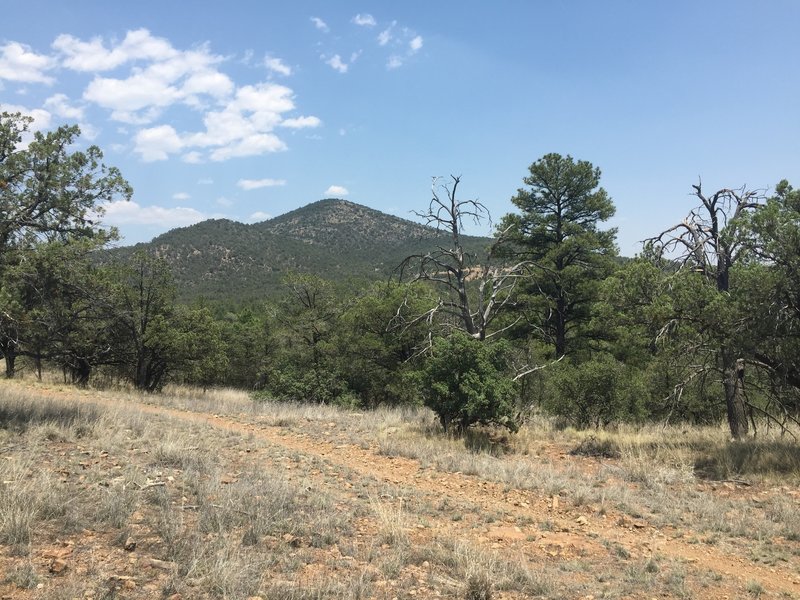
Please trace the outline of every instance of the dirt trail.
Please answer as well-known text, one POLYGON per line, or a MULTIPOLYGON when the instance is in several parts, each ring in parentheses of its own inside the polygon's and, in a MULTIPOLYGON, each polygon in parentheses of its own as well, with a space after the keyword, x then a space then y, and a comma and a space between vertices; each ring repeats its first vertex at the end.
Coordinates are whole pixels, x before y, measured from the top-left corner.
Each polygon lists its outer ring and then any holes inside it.
MULTIPOLYGON (((499 551, 512 550, 532 560, 561 560, 578 557, 609 556, 609 543, 624 548, 632 558, 645 558, 654 555, 678 560, 686 565, 686 570, 698 573, 715 572, 722 576, 713 589, 702 589, 701 598, 731 598, 739 596, 749 582, 758 582, 765 591, 786 597, 800 597, 800 576, 790 572, 789 567, 772 567, 753 563, 743 556, 731 554, 708 544, 692 544, 680 539, 678 531, 661 531, 645 523, 612 511, 602 515, 593 513, 588 506, 576 507, 563 499, 555 508, 552 499, 532 491, 515 489, 477 477, 425 468, 417 460, 382 455, 358 445, 334 443, 279 427, 250 422, 248 416, 226 417, 126 400, 126 407, 135 408, 145 413, 199 423, 247 436, 324 461, 333 468, 361 475, 398 488, 412 490, 433 504, 446 500, 452 505, 467 503, 475 507, 475 513, 503 515, 503 519, 483 527, 474 527, 475 519, 455 522, 445 513, 438 518, 425 515, 434 534, 472 540, 499 551), (542 532, 535 524, 547 520, 553 523, 552 531, 542 532), (515 523, 531 523, 521 527, 515 523)), ((119 401, 109 397, 87 393, 79 397, 72 391, 47 390, 46 395, 119 408, 119 401)))

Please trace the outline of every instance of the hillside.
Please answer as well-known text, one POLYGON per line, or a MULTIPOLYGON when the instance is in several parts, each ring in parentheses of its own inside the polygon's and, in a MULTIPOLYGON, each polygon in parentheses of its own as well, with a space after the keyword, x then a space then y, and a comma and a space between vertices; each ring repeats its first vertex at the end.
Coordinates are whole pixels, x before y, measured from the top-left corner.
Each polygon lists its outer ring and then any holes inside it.
MULTIPOLYGON (((224 219, 212 219, 187 227, 172 230, 155 238, 151 242, 115 249, 112 253, 124 256, 141 249, 156 253, 170 261, 181 299, 189 300, 199 297, 215 300, 242 302, 269 296, 278 292, 282 275, 292 270, 317 274, 327 279, 354 283, 387 278, 402 260, 410 254, 426 251, 448 242, 448 238, 428 227, 344 200, 328 199, 318 201, 270 220, 253 224, 245 224, 224 219)), ((466 245, 471 252, 482 253, 491 241, 487 238, 465 237, 466 245)))

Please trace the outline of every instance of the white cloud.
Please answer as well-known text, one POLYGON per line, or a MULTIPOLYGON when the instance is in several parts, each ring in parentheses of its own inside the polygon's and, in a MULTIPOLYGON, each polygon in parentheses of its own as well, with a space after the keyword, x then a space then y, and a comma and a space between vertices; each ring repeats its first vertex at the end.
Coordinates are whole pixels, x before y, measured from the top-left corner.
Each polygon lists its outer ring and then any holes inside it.
POLYGON ((377 38, 378 42, 380 46, 385 46, 393 39, 393 35, 392 31, 395 25, 396 25, 396 21, 393 21, 391 25, 380 33, 377 38))
POLYGON ((392 70, 398 68, 403 65, 403 58, 397 55, 391 55, 387 62, 387 69, 392 70))
POLYGON ((179 192, 172 195, 172 199, 179 201, 184 201, 190 199, 191 197, 188 193, 184 192, 179 192))
POLYGON ((366 26, 371 27, 376 25, 376 22, 374 18, 371 14, 366 13, 364 14, 357 14, 352 20, 353 23, 360 26, 366 26))
MULTIPOLYGON (((268 82, 237 87, 230 77, 217 68, 225 58, 212 53, 207 44, 184 50, 175 49, 168 39, 154 37, 146 28, 128 32, 121 42, 106 42, 101 37, 85 41, 69 35, 60 35, 52 44, 65 67, 76 70, 96 73, 83 92, 83 100, 111 111, 111 119, 141 127, 133 138, 134 151, 145 161, 164 160, 178 153, 184 162, 194 164, 207 160, 218 161, 285 150, 287 145, 274 133, 277 127, 294 129, 316 127, 322 123, 317 116, 285 117, 285 113, 295 110, 293 91, 287 87, 268 82), (179 132, 171 125, 157 123, 161 114, 177 103, 188 106, 201 114, 202 126, 179 132), (127 66, 129 70, 120 76, 107 76, 102 72, 127 66)), ((291 68, 276 57, 265 56, 264 64, 268 70, 284 75, 292 74, 291 68)), ((80 109, 69 105, 65 96, 54 95, 50 101, 54 111, 78 113, 80 109)))
POLYGON ((136 135, 134 139, 135 145, 134 151, 140 154, 141 158, 146 162, 162 160, 166 160, 170 154, 180 151, 184 145, 180 137, 173 127, 168 125, 162 125, 156 127, 140 130, 136 135))
POLYGON ((55 80, 44 73, 55 66, 55 61, 50 57, 34 53, 29 46, 14 42, 8 42, 0 48, 0 80, 4 79, 10 81, 51 84, 55 80))
POLYGON ((250 215, 248 220, 251 222, 258 222, 271 219, 272 215, 268 213, 261 211, 256 211, 250 215))
POLYGON ((65 94, 59 93, 46 99, 43 106, 57 116, 66 119, 79 120, 84 118, 84 112, 82 108, 69 105, 68 98, 65 94))
POLYGON ((310 20, 318 30, 328 33, 329 29, 328 25, 321 19, 317 17, 311 17, 310 20))
POLYGON ((217 198, 215 202, 219 205, 225 208, 229 208, 233 206, 234 202, 226 197, 222 196, 217 198))
POLYGON ((201 153, 196 151, 190 151, 183 155, 181 159, 184 163, 191 164, 200 164, 204 162, 203 157, 201 153))
POLYGON ((290 76, 293 70, 280 59, 275 57, 267 56, 264 59, 264 65, 268 70, 279 74, 285 76, 290 76))
POLYGON ((282 151, 286 149, 285 143, 272 133, 266 134, 258 134, 250 135, 224 147, 214 150, 210 156, 211 160, 216 161, 223 161, 233 158, 252 156, 259 155, 268 152, 275 152, 282 151))
POLYGON ((63 55, 62 63, 65 67, 78 71, 99 72, 114 69, 128 62, 137 60, 160 61, 171 59, 179 54, 166 39, 153 37, 145 28, 127 32, 125 39, 118 45, 110 49, 106 48, 103 38, 96 37, 86 42, 67 34, 63 34, 57 37, 51 46, 63 55))
POLYGON ((320 126, 322 122, 317 116, 302 116, 300 117, 286 119, 280 123, 281 127, 296 129, 305 128, 314 128, 320 126))
POLYGON ((330 185, 324 193, 326 196, 333 197, 342 197, 348 195, 349 191, 345 187, 337 185, 330 185))
POLYGON ((144 125, 155 120, 163 109, 179 102, 202 109, 204 96, 217 100, 230 96, 236 88, 230 78, 215 67, 225 59, 211 53, 206 44, 184 52, 173 48, 168 40, 154 37, 145 29, 128 32, 124 41, 109 50, 100 37, 85 42, 68 35, 59 36, 52 46, 66 57, 62 63, 72 69, 97 73, 122 66, 129 62, 143 62, 147 64, 134 66, 126 78, 118 78, 96 75, 83 93, 84 99, 112 111, 112 118, 119 121, 144 125))
POLYGON ((116 201, 102 205, 105 213, 101 218, 108 225, 159 225, 167 228, 194 224, 207 218, 204 214, 190 207, 180 207, 168 208, 155 205, 151 206, 142 206, 134 201, 116 201))
POLYGON ((285 186, 287 180, 266 178, 264 179, 253 180, 247 179, 241 179, 237 182, 237 186, 246 191, 267 187, 285 186))
POLYGON ((418 35, 412 39, 409 43, 410 52, 415 53, 421 49, 423 45, 423 38, 418 35))
POLYGON ((337 54, 329 59, 325 60, 325 63, 332 67, 335 70, 342 74, 347 73, 348 69, 348 65, 342 61, 340 56, 341 55, 337 54))

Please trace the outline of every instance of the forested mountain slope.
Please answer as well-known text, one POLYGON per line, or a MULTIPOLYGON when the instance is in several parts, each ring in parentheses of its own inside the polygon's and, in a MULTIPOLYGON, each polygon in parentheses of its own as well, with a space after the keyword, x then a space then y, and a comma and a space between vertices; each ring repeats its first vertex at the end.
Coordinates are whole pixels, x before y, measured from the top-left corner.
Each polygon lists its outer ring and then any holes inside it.
MULTIPOLYGON (((429 227, 344 200, 327 199, 318 201, 270 220, 253 224, 245 224, 225 219, 212 219, 187 227, 172 230, 155 238, 150 242, 114 249, 113 254, 125 256, 136 250, 146 250, 167 259, 172 268, 181 300, 191 300, 199 297, 238 303, 270 296, 278 292, 282 275, 288 271, 310 272, 328 279, 358 284, 369 280, 386 279, 407 255, 433 249, 438 245, 447 245, 450 239, 429 227)), ((488 238, 464 237, 469 250, 481 256, 492 241, 488 238)))

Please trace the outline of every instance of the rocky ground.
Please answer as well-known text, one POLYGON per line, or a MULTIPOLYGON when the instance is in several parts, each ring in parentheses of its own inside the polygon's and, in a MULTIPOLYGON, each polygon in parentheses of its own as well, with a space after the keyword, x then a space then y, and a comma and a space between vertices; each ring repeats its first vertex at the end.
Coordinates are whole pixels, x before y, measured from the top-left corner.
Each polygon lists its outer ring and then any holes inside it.
POLYGON ((520 452, 477 454, 453 441, 439 441, 420 424, 393 417, 311 408, 252 407, 245 399, 219 404, 190 397, 167 400, 41 384, 3 383, 0 392, 7 428, 0 432, 0 599, 55 598, 469 598, 800 598, 800 492, 794 483, 737 479, 708 481, 673 467, 670 476, 631 475, 632 463, 619 457, 573 455, 574 441, 543 436, 520 452))

